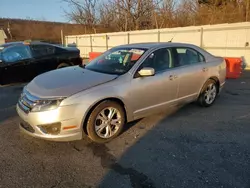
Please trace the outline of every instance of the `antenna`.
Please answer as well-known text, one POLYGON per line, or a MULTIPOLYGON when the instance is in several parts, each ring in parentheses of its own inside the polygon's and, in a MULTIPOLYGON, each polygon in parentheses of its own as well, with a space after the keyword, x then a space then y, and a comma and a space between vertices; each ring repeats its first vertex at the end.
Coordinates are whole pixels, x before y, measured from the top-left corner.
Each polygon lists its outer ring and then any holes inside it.
POLYGON ((170 41, 167 41, 171 43, 175 36, 176 36, 176 32, 173 37, 172 37, 170 41))

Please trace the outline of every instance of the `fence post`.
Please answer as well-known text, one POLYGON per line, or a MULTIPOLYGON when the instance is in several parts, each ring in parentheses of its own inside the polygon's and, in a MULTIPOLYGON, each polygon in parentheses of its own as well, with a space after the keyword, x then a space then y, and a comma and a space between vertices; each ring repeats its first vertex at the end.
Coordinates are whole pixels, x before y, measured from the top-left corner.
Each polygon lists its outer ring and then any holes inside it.
POLYGON ((68 44, 68 36, 65 36, 62 40, 62 44, 63 46, 68 44))
POLYGON ((93 52, 92 40, 92 36, 90 34, 90 44, 91 52, 93 52))
POLYGON ((78 36, 76 36, 76 45, 78 48, 78 36))
POLYGON ((159 43, 160 41, 160 30, 158 30, 158 39, 157 39, 159 43))
POLYGON ((64 41, 63 30, 61 28, 61 43, 64 47, 64 41))
POLYGON ((203 48, 203 27, 201 27, 200 32, 200 47, 203 48))
POLYGON ((127 36, 127 43, 130 44, 130 33, 128 31, 127 36))
POLYGON ((108 35, 105 35, 106 41, 106 50, 108 50, 108 35))

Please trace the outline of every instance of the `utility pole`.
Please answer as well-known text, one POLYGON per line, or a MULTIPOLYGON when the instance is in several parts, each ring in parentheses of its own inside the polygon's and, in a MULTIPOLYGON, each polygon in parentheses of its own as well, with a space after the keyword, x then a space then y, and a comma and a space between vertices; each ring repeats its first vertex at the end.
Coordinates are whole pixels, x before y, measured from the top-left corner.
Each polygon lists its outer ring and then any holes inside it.
POLYGON ((9 35, 10 35, 10 39, 12 40, 13 39, 10 27, 10 23, 8 22, 7 30, 9 35))

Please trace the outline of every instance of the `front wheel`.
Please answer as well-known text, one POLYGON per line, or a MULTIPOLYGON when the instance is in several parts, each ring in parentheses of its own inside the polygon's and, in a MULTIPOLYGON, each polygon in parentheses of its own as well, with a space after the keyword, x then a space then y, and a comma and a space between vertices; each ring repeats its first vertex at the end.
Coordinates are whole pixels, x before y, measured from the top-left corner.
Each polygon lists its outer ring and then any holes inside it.
POLYGON ((119 135, 122 131, 125 123, 125 113, 123 107, 119 104, 113 101, 105 101, 96 106, 96 107, 91 113, 88 119, 87 124, 87 132, 90 139, 95 142, 100 143, 105 143, 113 139, 119 135))
POLYGON ((198 100, 199 104, 204 107, 208 107, 212 105, 215 101, 217 97, 218 93, 218 88, 215 81, 213 80, 208 80, 206 84, 205 84, 201 93, 198 100))

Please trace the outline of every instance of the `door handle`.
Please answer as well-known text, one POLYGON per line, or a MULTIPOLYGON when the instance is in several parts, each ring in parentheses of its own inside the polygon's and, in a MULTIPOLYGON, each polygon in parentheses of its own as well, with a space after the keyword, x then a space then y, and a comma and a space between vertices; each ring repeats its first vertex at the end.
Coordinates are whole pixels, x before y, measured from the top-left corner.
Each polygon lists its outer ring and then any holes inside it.
POLYGON ((170 80, 174 80, 175 79, 179 77, 176 75, 170 75, 169 78, 170 80))
POLYGON ((204 72, 208 71, 208 68, 203 68, 202 71, 204 72))

